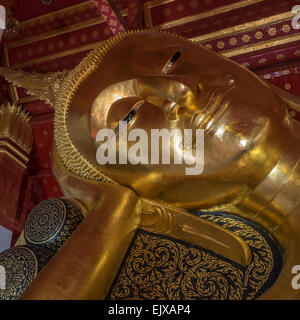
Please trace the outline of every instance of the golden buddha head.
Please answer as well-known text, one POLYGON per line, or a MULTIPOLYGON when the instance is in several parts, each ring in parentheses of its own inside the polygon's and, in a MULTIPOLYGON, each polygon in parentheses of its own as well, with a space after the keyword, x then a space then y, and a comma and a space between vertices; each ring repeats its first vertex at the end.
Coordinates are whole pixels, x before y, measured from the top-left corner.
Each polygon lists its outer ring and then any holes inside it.
MULTIPOLYGON (((52 100, 55 106, 55 140, 59 156, 66 168, 76 175, 95 181, 118 183, 133 189, 140 196, 151 199, 165 201, 175 205, 187 208, 215 208, 234 204, 242 199, 262 181, 271 171, 281 156, 290 137, 291 121, 285 105, 271 87, 254 74, 240 65, 179 36, 163 32, 149 31, 134 31, 118 35, 108 40, 100 47, 95 48, 79 65, 66 76, 56 81, 52 80, 47 99, 52 100), (195 149, 195 138, 189 146, 179 142, 176 136, 170 139, 170 163, 162 165, 161 154, 159 164, 151 164, 151 142, 148 143, 147 161, 136 164, 108 163, 99 165, 95 157, 100 144, 96 141, 99 130, 110 129, 116 133, 117 144, 116 159, 118 160, 121 153, 120 146, 127 151, 137 142, 127 141, 127 147, 119 137, 119 121, 125 121, 128 136, 135 129, 143 129, 150 138, 152 129, 182 130, 190 128, 194 138, 196 129, 204 129, 204 150, 203 171, 198 174, 186 175, 187 163, 178 164, 173 160, 177 157, 190 158, 191 162, 197 164, 197 153, 195 149)), ((163 142, 161 149, 167 148, 163 142)))
MULTIPOLYGON (((248 70, 218 54, 209 51, 187 40, 172 34, 148 31, 141 31, 120 35, 109 40, 102 49, 96 49, 76 68, 69 75, 63 89, 71 91, 66 102, 66 97, 58 98, 56 120, 58 129, 62 116, 59 106, 68 104, 66 122, 72 143, 93 169, 108 178, 132 189, 142 197, 165 201, 185 208, 203 208, 227 205, 240 200, 266 177, 280 157, 285 144, 290 135, 290 121, 286 107, 269 86, 248 70), (174 144, 175 139, 170 140, 170 164, 151 164, 150 156, 151 144, 149 140, 148 160, 138 164, 118 164, 120 147, 125 142, 117 139, 116 163, 108 163, 101 165, 97 163, 95 153, 100 144, 95 141, 99 129, 108 128, 118 132, 119 121, 126 121, 128 136, 133 129, 144 129, 151 136, 150 129, 191 129, 193 133, 197 129, 204 129, 204 162, 203 173, 190 175, 186 174, 186 163, 174 164, 174 156, 186 153, 185 146, 181 143, 174 144), (82 130, 78 130, 78 124, 82 130)), ((127 142, 127 151, 136 142, 127 142)), ((196 157, 196 152, 188 152, 189 156, 196 157)))
MULTIPOLYGON (((145 31, 122 34, 112 39, 101 49, 96 49, 76 68, 68 75, 64 90, 71 90, 69 97, 66 121, 72 142, 93 168, 104 176, 130 188, 143 197, 164 201, 188 208, 204 208, 230 204, 240 200, 266 177, 280 157, 290 133, 290 121, 286 107, 269 86, 245 68, 215 53, 209 51, 183 38, 167 33, 145 31), (179 129, 204 130, 204 170, 199 175, 186 175, 186 163, 174 164, 175 153, 185 154, 184 144, 175 144, 171 138, 170 164, 151 164, 151 159, 148 163, 130 164, 109 163, 100 166, 95 155, 99 143, 95 142, 98 130, 109 128, 116 131, 119 121, 126 121, 128 136, 133 129, 144 129, 151 136, 150 129, 179 129), (74 78, 79 79, 74 87, 74 78), (78 130, 78 123, 83 130, 78 130)), ((120 146, 125 141, 117 141, 117 159, 119 159, 120 146)), ((56 119, 60 122, 60 102, 59 98, 56 119)), ((128 150, 135 142, 128 142, 127 146, 128 150)), ((149 141, 148 159, 150 157, 151 145, 149 141)), ((192 152, 192 156, 196 157, 196 152, 192 152)))

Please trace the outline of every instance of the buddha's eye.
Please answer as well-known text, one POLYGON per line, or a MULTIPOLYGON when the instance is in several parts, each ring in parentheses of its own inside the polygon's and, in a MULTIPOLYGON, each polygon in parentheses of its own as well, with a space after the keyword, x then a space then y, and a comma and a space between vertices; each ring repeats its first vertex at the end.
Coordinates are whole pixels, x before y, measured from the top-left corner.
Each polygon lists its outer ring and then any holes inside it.
POLYGON ((133 120, 136 114, 136 113, 139 109, 145 102, 146 101, 142 100, 138 102, 137 102, 126 115, 123 119, 122 121, 126 122, 127 124, 133 120))
POLYGON ((129 123, 134 117, 136 113, 136 112, 134 109, 130 111, 122 121, 125 121, 123 122, 129 123))
MULTIPOLYGON (((128 125, 135 118, 136 114, 139 109, 145 102, 144 100, 140 100, 142 101, 137 102, 132 108, 121 121, 124 123, 124 122, 128 125)), ((119 129, 119 124, 115 130, 115 132, 118 132, 120 128, 119 129)))
POLYGON ((177 51, 172 57, 170 60, 170 63, 174 63, 179 59, 181 55, 181 51, 177 51))
POLYGON ((168 61, 163 68, 162 73, 164 74, 168 74, 171 70, 176 61, 180 58, 182 53, 180 52, 182 51, 177 51, 168 61))

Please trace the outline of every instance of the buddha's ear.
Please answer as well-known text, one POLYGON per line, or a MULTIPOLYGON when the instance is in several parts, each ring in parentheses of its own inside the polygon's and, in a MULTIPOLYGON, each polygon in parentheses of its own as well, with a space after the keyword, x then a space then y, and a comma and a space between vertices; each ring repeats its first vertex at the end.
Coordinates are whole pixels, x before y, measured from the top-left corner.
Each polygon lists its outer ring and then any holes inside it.
POLYGON ((287 106, 289 108, 294 110, 298 112, 300 112, 300 97, 295 96, 280 88, 271 84, 268 84, 271 88, 287 106))

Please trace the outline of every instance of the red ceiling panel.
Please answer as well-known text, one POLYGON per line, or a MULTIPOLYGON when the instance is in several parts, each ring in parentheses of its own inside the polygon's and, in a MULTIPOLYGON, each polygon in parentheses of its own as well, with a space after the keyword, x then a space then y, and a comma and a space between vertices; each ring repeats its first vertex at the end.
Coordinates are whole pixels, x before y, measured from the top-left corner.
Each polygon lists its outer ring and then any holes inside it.
POLYGON ((299 31, 292 28, 291 21, 286 21, 276 24, 272 24, 266 27, 260 28, 254 30, 250 30, 245 36, 245 32, 240 32, 242 33, 237 32, 233 35, 229 35, 222 38, 222 40, 218 39, 208 42, 211 46, 214 51, 219 52, 235 48, 240 47, 246 44, 256 43, 258 40, 265 41, 289 35, 297 34, 299 31))
MULTIPOLYGON (((145 23, 151 23, 161 29, 168 29, 190 38, 199 37, 218 31, 222 31, 213 37, 206 37, 201 43, 212 50, 229 55, 231 59, 252 69, 262 78, 290 92, 300 96, 300 41, 296 37, 300 32, 291 28, 291 18, 283 19, 279 18, 274 22, 246 29, 241 29, 240 25, 248 22, 252 22, 278 14, 290 12, 294 4, 300 4, 300 0, 174 0, 155 1, 141 0, 145 7, 145 23), (286 43, 275 43, 282 38, 287 39, 286 43), (234 27, 231 32, 221 30, 234 27)), ((18 1, 14 3, 17 10, 17 20, 23 21, 18 36, 7 44, 8 56, 10 65, 29 71, 35 71, 43 73, 57 71, 65 69, 70 70, 95 46, 112 35, 109 29, 103 21, 93 1, 71 0, 53 0, 51 5, 44 5, 41 0, 18 1)), ((51 169, 51 152, 53 132, 53 108, 40 101, 26 103, 26 107, 34 116, 32 123, 34 127, 35 144, 30 165, 30 182, 27 189, 27 204, 37 203, 47 198, 63 196, 51 169)), ((127 7, 127 0, 115 0, 116 9, 122 10, 127 7)), ((21 88, 17 90, 20 99, 29 98, 21 88)))
POLYGON ((54 113, 54 109, 49 105, 39 100, 28 103, 28 104, 25 105, 25 107, 34 117, 39 116, 45 114, 47 114, 48 117, 52 117, 51 113, 52 114, 54 113))
POLYGON ((53 117, 47 117, 43 118, 41 117, 36 117, 32 123, 34 130, 34 155, 37 162, 35 162, 36 168, 34 169, 39 169, 46 170, 51 168, 51 151, 52 147, 53 127, 53 117))
POLYGON ((42 18, 37 20, 35 19, 27 21, 22 24, 17 36, 12 42, 29 38, 35 36, 51 32, 58 29, 68 28, 68 27, 91 20, 91 19, 100 18, 100 13, 95 9, 95 5, 89 1, 86 2, 81 7, 76 6, 69 10, 63 11, 54 12, 50 15, 42 17, 42 18))
POLYGON ((47 199, 51 198, 55 198, 62 197, 63 195, 57 182, 51 171, 43 173, 36 177, 33 177, 33 189, 32 189, 35 195, 36 199, 35 198, 36 203, 38 203, 47 199))
POLYGON ((52 3, 49 5, 43 3, 42 0, 14 0, 14 5, 16 9, 16 16, 19 21, 23 21, 26 20, 49 13, 71 6, 84 2, 86 1, 81 0, 52 0, 52 3))
POLYGON ((83 58, 89 51, 84 51, 75 54, 60 58, 47 61, 39 64, 35 64, 31 66, 25 67, 24 70, 30 71, 34 71, 42 73, 49 72, 53 72, 65 70, 70 70, 74 68, 83 58))
POLYGON ((174 0, 161 5, 150 8, 152 24, 155 26, 171 22, 176 25, 183 24, 182 26, 168 28, 169 30, 189 37, 191 35, 185 33, 184 29, 187 30, 193 29, 195 34, 194 36, 211 32, 243 23, 260 19, 284 12, 291 11, 296 1, 294 0, 277 0, 279 1, 269 0, 236 1, 214 1, 208 0, 205 4, 205 0, 191 1, 174 0), (193 21, 185 23, 184 19, 191 18, 189 17, 194 16, 193 21), (197 7, 191 9, 193 3, 198 3, 197 7), (216 11, 209 11, 213 9, 216 11), (196 18, 198 14, 199 19, 196 18))
POLYGON ((290 43, 292 44, 279 46, 275 48, 271 48, 260 51, 256 53, 252 53, 238 56, 233 58, 234 61, 255 71, 258 68, 277 65, 279 69, 282 63, 292 63, 295 61, 300 61, 300 48, 299 43, 290 43))
POLYGON ((9 58, 11 64, 17 64, 21 63, 25 61, 36 59, 48 55, 55 54, 69 50, 77 48, 80 46, 88 45, 97 42, 98 39, 104 40, 112 35, 107 29, 105 23, 104 23, 93 26, 66 34, 60 35, 54 38, 42 40, 23 46, 9 50, 9 58))
POLYGON ((221 0, 213 0, 215 1, 210 0, 198 1, 193 0, 189 1, 176 0, 171 2, 153 7, 151 10, 152 18, 152 22, 154 26, 173 20, 181 19, 186 16, 198 14, 206 11, 214 9, 221 6, 225 4, 228 5, 238 2, 238 0, 227 0, 226 2, 221 0))

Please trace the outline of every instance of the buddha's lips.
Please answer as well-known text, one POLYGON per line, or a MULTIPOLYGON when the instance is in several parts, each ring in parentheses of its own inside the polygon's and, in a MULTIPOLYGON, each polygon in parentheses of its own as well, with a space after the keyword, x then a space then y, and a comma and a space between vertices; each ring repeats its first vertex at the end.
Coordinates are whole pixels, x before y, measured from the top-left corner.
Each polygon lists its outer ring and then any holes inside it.
POLYGON ((224 86, 220 86, 211 90, 206 99, 204 99, 205 102, 203 103, 204 107, 199 111, 195 112, 193 116, 191 121, 192 123, 192 127, 198 129, 202 129, 206 132, 210 131, 214 122, 218 121, 229 107, 232 100, 233 93, 235 92, 235 86, 228 86, 225 89, 224 86))

